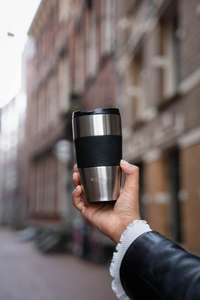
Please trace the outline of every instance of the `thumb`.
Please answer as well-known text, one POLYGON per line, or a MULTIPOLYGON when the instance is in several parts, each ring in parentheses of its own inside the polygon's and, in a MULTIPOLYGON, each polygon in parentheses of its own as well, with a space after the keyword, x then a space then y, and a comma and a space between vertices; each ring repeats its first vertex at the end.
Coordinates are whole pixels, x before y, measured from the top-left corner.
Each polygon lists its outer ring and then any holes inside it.
POLYGON ((124 190, 127 193, 132 196, 138 196, 139 188, 139 169, 137 166, 130 164, 126 161, 125 160, 121 160, 120 165, 122 169, 122 170, 126 175, 126 180, 123 191, 124 190))

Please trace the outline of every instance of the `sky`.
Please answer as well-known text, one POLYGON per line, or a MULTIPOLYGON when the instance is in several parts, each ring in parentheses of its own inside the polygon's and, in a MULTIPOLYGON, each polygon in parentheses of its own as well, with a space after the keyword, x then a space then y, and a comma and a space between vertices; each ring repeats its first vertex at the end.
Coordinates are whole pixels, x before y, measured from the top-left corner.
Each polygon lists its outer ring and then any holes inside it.
POLYGON ((41 0, 0 0, 0 67, 0 108, 4 106, 20 91, 21 83, 21 58, 27 38, 27 33, 41 0), (13 38, 6 34, 9 32, 14 34, 13 38))

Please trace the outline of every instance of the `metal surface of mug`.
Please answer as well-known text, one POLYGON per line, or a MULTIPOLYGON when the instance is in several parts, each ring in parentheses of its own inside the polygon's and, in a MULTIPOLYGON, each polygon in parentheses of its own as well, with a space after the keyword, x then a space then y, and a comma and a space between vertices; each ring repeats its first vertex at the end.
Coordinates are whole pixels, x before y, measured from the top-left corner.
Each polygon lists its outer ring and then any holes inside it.
POLYGON ((121 176, 120 161, 122 157, 122 140, 121 117, 118 109, 114 108, 102 108, 91 111, 77 111, 73 113, 72 121, 73 137, 75 144, 76 156, 78 168, 80 175, 82 184, 86 199, 86 201, 91 202, 111 201, 116 200, 119 196, 120 190, 121 176))

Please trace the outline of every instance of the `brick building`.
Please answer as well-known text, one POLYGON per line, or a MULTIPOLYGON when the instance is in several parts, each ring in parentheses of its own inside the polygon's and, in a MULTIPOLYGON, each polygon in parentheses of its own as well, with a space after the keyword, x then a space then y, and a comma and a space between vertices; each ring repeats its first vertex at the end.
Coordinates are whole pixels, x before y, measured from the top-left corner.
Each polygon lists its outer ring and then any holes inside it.
POLYGON ((24 133, 25 111, 25 95, 21 92, 6 105, 1 110, 1 133, 0 144, 1 170, 4 170, 1 173, 0 198, 0 225, 13 227, 17 229, 23 228, 26 224, 27 216, 27 204, 24 197, 23 182, 24 176, 23 169, 24 163, 23 159, 24 151, 24 133))
POLYGON ((153 229, 184 245, 193 252, 200 253, 200 241, 199 237, 200 221, 199 215, 200 205, 199 163, 200 149, 200 102, 199 98, 200 88, 200 61, 199 46, 200 7, 198 0, 165 0, 159 1, 127 0, 123 1, 111 0, 80 1, 62 0, 43 0, 37 12, 28 34, 36 40, 36 56, 29 62, 27 120, 27 151, 29 159, 29 170, 27 195, 29 199, 29 208, 31 223, 59 226, 68 221, 80 218, 71 205, 71 194, 72 188, 71 177, 74 155, 72 149, 70 162, 64 164, 58 161, 54 151, 56 143, 63 139, 71 140, 70 124, 72 111, 78 109, 93 109, 98 107, 115 106, 119 107, 122 115, 123 135, 123 151, 125 159, 140 166, 140 190, 141 214, 150 224, 153 229))
POLYGON ((25 183, 25 170, 26 166, 25 151, 25 129, 26 107, 26 64, 34 52, 34 46, 30 39, 26 44, 22 56, 22 60, 21 67, 22 71, 20 92, 7 104, 1 109, 1 116, 0 125, 1 129, 0 138, 0 166, 1 170, 0 181, 0 225, 13 227, 16 229, 21 229, 27 226, 27 200, 25 192, 26 188, 25 183))
MULTIPOLYGON (((28 62, 27 87, 27 111, 26 134, 26 148, 28 160, 27 177, 27 196, 29 200, 29 215, 31 224, 50 227, 61 227, 71 212, 70 201, 67 202, 67 181, 68 171, 73 166, 69 163, 68 165, 58 160, 56 156, 55 149, 56 143, 61 140, 66 139, 67 133, 67 114, 70 109, 70 83, 69 45, 68 47, 70 29, 68 8, 65 1, 47 1, 43 0, 40 5, 29 30, 28 35, 34 39, 35 43, 36 51, 33 59, 28 62)), ((73 189, 70 185, 68 189, 73 189)))
MULTIPOLYGON (((28 62, 26 146, 28 160, 27 177, 27 196, 29 200, 29 212, 30 224, 50 228, 59 229, 66 225, 75 227, 82 226, 82 217, 72 206, 71 194, 73 189, 72 180, 73 165, 75 161, 73 149, 69 149, 71 153, 70 162, 61 163, 55 154, 55 147, 60 140, 72 140, 71 131, 71 113, 78 108, 85 109, 91 109, 104 106, 114 106, 115 100, 115 64, 113 52, 114 48, 116 25, 115 0, 105 1, 43 0, 40 5, 28 33, 35 40, 36 52, 34 58, 28 62)), ((91 235, 97 236, 94 229, 91 235)))
POLYGON ((162 1, 124 1, 118 2, 117 53, 117 69, 118 75, 117 102, 122 114, 123 126, 124 158, 140 166, 140 177, 141 189, 140 198, 142 215, 150 224, 153 230, 157 230, 166 236, 182 244, 191 251, 200 253, 200 220, 199 216, 200 208, 200 170, 199 166, 200 160, 200 102, 199 98, 200 92, 200 39, 199 35, 200 21, 200 2, 195 0, 190 1, 184 0, 170 1, 164 0, 162 1))

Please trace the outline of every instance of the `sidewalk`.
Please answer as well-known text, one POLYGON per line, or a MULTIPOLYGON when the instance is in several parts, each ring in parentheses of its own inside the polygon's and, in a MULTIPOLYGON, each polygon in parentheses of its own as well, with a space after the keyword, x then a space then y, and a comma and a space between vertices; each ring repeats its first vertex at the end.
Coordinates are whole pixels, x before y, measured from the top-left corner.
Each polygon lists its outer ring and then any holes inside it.
POLYGON ((107 269, 103 267, 80 259, 68 254, 52 255, 44 255, 38 252, 34 247, 34 243, 30 242, 26 243, 17 242, 14 233, 0 230, 0 300, 87 300, 117 300, 111 288, 111 283, 112 279, 109 274, 107 269))

